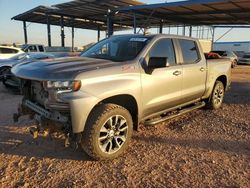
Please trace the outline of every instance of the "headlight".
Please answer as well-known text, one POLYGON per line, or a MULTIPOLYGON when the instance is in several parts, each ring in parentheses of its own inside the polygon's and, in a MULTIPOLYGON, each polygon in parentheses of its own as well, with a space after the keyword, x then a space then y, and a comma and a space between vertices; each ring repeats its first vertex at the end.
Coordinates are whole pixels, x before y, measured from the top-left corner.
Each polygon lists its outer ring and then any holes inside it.
POLYGON ((44 85, 46 89, 51 90, 49 89, 63 90, 78 91, 81 87, 81 81, 77 80, 73 81, 48 81, 44 82, 44 85))

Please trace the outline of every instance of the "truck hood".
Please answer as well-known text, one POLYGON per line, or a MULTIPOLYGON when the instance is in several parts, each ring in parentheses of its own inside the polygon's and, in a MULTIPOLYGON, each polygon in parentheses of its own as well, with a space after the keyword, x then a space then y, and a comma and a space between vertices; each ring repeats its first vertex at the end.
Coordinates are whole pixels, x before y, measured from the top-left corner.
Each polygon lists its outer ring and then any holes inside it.
POLYGON ((11 69, 12 73, 17 77, 31 80, 38 80, 42 81, 49 80, 73 80, 79 73, 93 70, 98 69, 110 67, 119 64, 118 62, 114 62, 107 60, 90 58, 82 57, 69 57, 67 58, 63 58, 51 59, 44 61, 37 61, 22 63, 15 66, 11 69))

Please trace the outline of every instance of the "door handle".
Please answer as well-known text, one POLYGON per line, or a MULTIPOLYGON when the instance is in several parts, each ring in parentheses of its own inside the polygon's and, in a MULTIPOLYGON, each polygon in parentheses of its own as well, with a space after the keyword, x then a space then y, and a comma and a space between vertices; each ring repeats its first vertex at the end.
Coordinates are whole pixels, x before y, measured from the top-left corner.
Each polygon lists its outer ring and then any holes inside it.
POLYGON ((181 71, 177 71, 173 72, 173 75, 177 76, 181 74, 181 71))
POLYGON ((200 69, 201 72, 205 71, 205 69, 206 68, 202 67, 200 69))

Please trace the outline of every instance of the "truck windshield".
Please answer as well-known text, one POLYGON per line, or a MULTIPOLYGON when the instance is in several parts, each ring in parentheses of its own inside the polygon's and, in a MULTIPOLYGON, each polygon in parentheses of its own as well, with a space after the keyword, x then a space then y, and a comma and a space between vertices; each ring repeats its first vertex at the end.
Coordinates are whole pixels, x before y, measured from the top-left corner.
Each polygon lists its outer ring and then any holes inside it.
POLYGON ((113 61, 126 61, 135 59, 137 56, 151 39, 153 37, 145 36, 138 36, 134 35, 136 36, 117 36, 106 39, 102 41, 91 47, 87 50, 81 54, 81 57, 87 57, 92 58, 105 59, 113 61))

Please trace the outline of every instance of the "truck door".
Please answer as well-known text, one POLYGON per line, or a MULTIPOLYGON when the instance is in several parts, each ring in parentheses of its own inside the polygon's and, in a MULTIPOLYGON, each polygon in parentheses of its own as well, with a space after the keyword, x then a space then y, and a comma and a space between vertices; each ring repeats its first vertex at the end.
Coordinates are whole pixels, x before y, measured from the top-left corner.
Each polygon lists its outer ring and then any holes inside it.
POLYGON ((188 102, 201 98, 205 91, 206 79, 206 61, 203 54, 200 54, 201 51, 200 51, 197 43, 193 40, 183 39, 179 39, 179 47, 181 51, 182 57, 182 64, 183 68, 182 69, 183 73, 182 92, 182 103, 188 102))
POLYGON ((178 62, 175 53, 175 48, 171 39, 167 38, 157 40, 149 51, 145 58, 145 60, 148 64, 149 58, 154 57, 163 57, 167 58, 167 61, 169 65, 168 67, 158 68, 153 70, 152 74, 144 73, 141 74, 142 90, 142 98, 144 109, 144 113, 145 111, 144 117, 152 114, 175 106, 180 104, 181 96, 182 71, 182 65, 177 63, 178 62))

